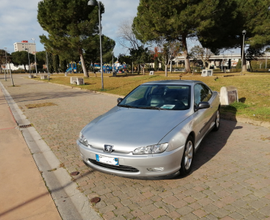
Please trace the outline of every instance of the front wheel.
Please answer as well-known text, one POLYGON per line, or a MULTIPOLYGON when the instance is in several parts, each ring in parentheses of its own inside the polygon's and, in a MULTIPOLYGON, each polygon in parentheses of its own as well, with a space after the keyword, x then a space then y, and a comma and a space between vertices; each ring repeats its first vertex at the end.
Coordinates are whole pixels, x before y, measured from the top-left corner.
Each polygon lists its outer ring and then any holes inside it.
POLYGON ((181 163, 180 174, 182 176, 184 176, 190 173, 192 167, 194 155, 194 142, 192 137, 190 135, 186 141, 185 148, 181 163))

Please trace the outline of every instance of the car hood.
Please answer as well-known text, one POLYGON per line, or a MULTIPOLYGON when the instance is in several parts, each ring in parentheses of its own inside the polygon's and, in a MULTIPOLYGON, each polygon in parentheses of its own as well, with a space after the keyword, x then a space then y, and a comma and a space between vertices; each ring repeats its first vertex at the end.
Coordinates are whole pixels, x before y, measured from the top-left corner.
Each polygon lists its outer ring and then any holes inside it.
POLYGON ((121 147, 129 147, 134 148, 141 146, 156 144, 160 142, 164 136, 180 123, 187 118, 190 114, 188 110, 183 111, 173 110, 163 110, 141 109, 118 107, 116 106, 108 112, 89 123, 82 131, 84 136, 93 147, 104 149, 104 144, 108 144, 121 147))

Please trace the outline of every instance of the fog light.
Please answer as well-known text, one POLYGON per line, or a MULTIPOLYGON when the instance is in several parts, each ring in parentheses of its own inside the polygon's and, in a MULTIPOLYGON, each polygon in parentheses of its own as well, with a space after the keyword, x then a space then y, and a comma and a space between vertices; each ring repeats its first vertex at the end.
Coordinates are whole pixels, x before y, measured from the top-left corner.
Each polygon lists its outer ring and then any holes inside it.
POLYGON ((153 172, 160 172, 164 170, 164 167, 155 167, 153 168, 147 168, 148 171, 153 172))

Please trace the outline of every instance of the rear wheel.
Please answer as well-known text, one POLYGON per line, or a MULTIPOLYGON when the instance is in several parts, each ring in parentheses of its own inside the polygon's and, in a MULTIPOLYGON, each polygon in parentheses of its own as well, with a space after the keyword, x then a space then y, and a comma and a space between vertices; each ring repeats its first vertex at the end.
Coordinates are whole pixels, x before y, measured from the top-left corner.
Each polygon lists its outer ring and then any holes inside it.
POLYGON ((214 131, 218 131, 220 126, 220 110, 218 109, 216 113, 215 124, 213 130, 214 131))
POLYGON ((194 142, 192 137, 190 136, 189 136, 186 142, 185 147, 184 153, 182 158, 180 171, 180 175, 184 176, 190 173, 192 167, 194 155, 194 142))

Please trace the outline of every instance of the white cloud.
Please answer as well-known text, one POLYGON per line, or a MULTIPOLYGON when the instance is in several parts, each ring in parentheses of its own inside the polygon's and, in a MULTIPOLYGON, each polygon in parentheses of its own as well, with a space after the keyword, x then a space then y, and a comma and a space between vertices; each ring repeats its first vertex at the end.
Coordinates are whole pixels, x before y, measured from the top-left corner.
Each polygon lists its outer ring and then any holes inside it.
MULTIPOLYGON (((43 45, 39 43, 39 36, 46 33, 40 26, 37 20, 37 8, 39 0, 29 0, 25 1, 17 0, 1 0, 0 13, 0 49, 7 47, 8 52, 13 52, 14 50, 13 45, 15 42, 19 42, 23 40, 27 40, 31 43, 31 39, 34 38, 37 44, 37 50, 39 51, 44 50, 43 45)), ((137 12, 137 8, 139 4, 139 0, 101 0, 105 7, 105 12, 102 16, 102 20, 103 34, 111 38, 117 42, 117 31, 119 27, 124 20, 129 20, 135 17, 137 12)), ((118 43, 114 51, 117 56, 120 53, 124 53, 126 52, 118 43)))

